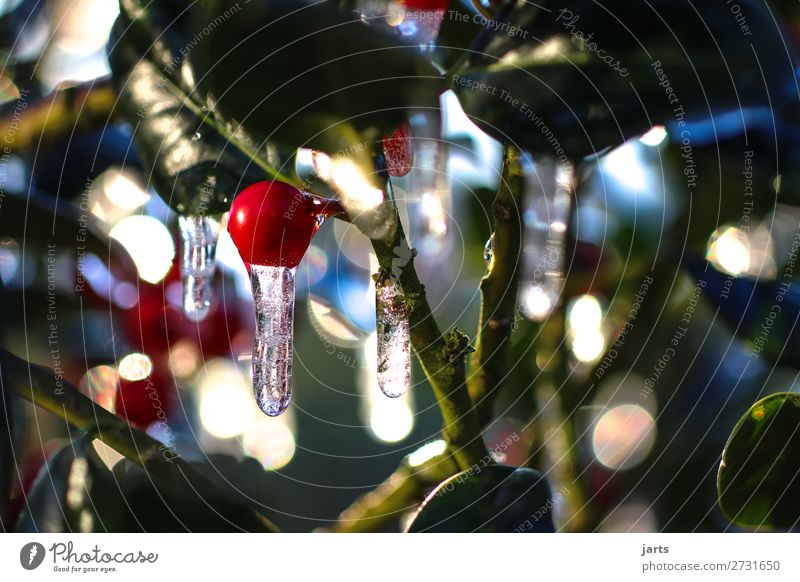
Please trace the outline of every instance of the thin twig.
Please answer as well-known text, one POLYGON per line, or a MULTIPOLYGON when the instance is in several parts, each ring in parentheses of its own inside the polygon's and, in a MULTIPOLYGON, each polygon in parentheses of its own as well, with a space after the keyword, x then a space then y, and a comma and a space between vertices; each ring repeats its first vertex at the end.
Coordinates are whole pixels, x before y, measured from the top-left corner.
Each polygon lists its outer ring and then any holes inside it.
POLYGON ((508 363, 508 354, 515 314, 518 283, 521 269, 522 231, 520 204, 523 187, 523 180, 518 151, 511 146, 506 146, 502 178, 492 209, 494 218, 493 255, 486 274, 480 283, 481 299, 480 319, 475 352, 471 356, 471 373, 468 378, 469 394, 477 410, 480 423, 483 427, 492 419, 494 402, 507 375, 508 363))
POLYGON ((481 462, 488 453, 481 437, 481 428, 467 390, 465 374, 466 358, 471 350, 468 337, 455 327, 443 336, 433 316, 422 285, 415 270, 413 254, 408 245, 400 223, 391 242, 376 240, 371 241, 382 271, 379 275, 397 278, 408 310, 411 332, 411 343, 436 396, 444 422, 442 434, 459 467, 465 470, 481 462))

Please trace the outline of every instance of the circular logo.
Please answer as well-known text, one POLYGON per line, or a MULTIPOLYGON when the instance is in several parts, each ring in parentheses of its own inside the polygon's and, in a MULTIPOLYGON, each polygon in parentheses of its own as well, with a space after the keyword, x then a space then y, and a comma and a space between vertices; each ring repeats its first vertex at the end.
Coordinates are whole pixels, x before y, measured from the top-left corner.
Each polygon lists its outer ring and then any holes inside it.
POLYGON ((44 559, 46 552, 44 546, 37 542, 30 542, 23 546, 20 552, 20 562, 23 568, 27 570, 32 570, 40 566, 44 559))

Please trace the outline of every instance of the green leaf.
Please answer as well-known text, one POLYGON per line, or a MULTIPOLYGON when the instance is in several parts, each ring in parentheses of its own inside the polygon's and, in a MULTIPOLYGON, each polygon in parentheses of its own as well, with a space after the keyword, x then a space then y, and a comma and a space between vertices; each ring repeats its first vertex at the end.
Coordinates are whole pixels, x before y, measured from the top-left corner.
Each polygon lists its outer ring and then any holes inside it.
POLYGON ((17 532, 64 533, 119 531, 125 519, 126 505, 111 474, 93 450, 91 437, 85 435, 65 445, 40 471, 27 498, 27 504, 15 528, 17 532))
POLYGON ((479 532, 529 532, 542 533, 555 531, 552 519, 552 497, 546 480, 537 472, 531 469, 497 465, 489 465, 481 468, 477 466, 462 472, 444 481, 426 498, 408 529, 409 532, 449 532, 456 533, 479 532))
MULTIPOLYGON (((216 470, 209 473, 200 472, 197 467, 177 455, 172 448, 155 440, 147 434, 136 429, 98 405, 49 369, 29 363, 4 350, 0 350, 0 362, 2 366, 4 386, 9 386, 20 396, 63 418, 73 426, 100 440, 146 471, 147 476, 159 479, 159 486, 185 492, 189 487, 196 498, 209 499, 227 495, 226 482, 216 470)), ((245 515, 245 509, 237 507, 241 520, 237 523, 245 529, 256 531, 276 531, 264 516, 266 506, 251 495, 247 498, 251 515, 245 515)))
POLYGON ((190 16, 190 37, 198 41, 188 57, 195 68, 198 91, 222 116, 241 124, 259 138, 278 141, 291 148, 311 147, 332 153, 359 145, 371 146, 385 134, 390 134, 412 107, 438 107, 438 95, 446 89, 443 77, 420 53, 416 46, 405 43, 396 35, 365 23, 356 12, 340 9, 338 1, 280 0, 244 3, 233 9, 227 0, 209 0, 203 3, 205 10, 194 10, 190 16))
POLYGON ((191 62, 179 52, 189 45, 186 28, 176 17, 181 13, 168 13, 165 4, 149 3, 146 11, 137 0, 122 0, 122 11, 113 31, 109 55, 122 113, 131 122, 138 153, 156 190, 173 209, 182 214, 206 215, 226 213, 236 192, 250 184, 270 177, 291 182, 292 178, 285 175, 284 163, 273 146, 255 141, 244 129, 213 115, 195 90, 191 62))
POLYGON ((777 393, 756 402, 739 421, 732 433, 724 450, 718 476, 719 505, 725 515, 733 522, 743 526, 788 529, 796 526, 800 519, 800 394, 790 393, 777 393))
POLYGON ((9 237, 30 243, 36 241, 42 244, 55 244, 59 251, 67 249, 79 249, 105 257, 111 254, 111 258, 122 263, 125 268, 136 269, 128 254, 117 241, 109 238, 93 215, 83 212, 70 202, 51 195, 30 190, 25 196, 9 195, 4 196, 0 216, 0 231, 4 237, 9 237))
POLYGON ((268 490, 266 473, 257 461, 250 459, 240 462, 228 456, 219 455, 210 457, 206 463, 191 463, 197 470, 197 475, 203 475, 202 481, 188 474, 184 483, 173 482, 169 483, 153 477, 141 468, 128 461, 122 461, 115 466, 113 472, 130 507, 132 518, 126 526, 126 531, 170 532, 239 532, 243 531, 265 533, 272 531, 271 525, 251 509, 256 502, 266 506, 265 494, 268 490), (207 478, 212 478, 217 486, 213 489, 208 487, 207 478))
POLYGON ((748 21, 752 32, 745 43, 726 6, 711 4, 677 6, 667 0, 650 3, 615 2, 603 4, 585 0, 570 3, 568 9, 555 2, 533 3, 519 0, 503 17, 496 31, 487 29, 453 73, 451 82, 467 114, 491 136, 533 152, 577 159, 621 143, 657 124, 671 124, 678 138, 685 129, 693 146, 713 142, 746 129, 774 131, 772 115, 792 117, 790 86, 794 84, 794 67, 787 59, 780 32, 766 7, 749 4, 748 21), (736 73, 732 77, 728 63, 737 62, 736 73))
POLYGON ((121 13, 112 33, 110 59, 123 113, 134 126, 137 150, 150 172, 155 187, 172 208, 183 214, 217 214, 228 210, 233 194, 255 181, 272 178, 300 185, 290 168, 291 156, 281 155, 275 144, 280 142, 289 153, 301 145, 330 152, 368 150, 399 123, 409 106, 438 106, 437 96, 445 89, 442 76, 410 46, 360 21, 353 12, 341 11, 333 1, 300 6, 288 0, 231 4, 212 0, 195 3, 144 3, 137 0, 121 0, 121 13))

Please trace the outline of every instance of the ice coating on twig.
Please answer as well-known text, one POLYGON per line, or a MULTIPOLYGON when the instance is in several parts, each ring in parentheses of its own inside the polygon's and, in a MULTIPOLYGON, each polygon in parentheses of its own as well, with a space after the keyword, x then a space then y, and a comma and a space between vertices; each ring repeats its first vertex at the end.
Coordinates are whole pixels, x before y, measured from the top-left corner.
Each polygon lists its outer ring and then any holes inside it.
POLYGON ((535 321, 541 321, 551 314, 558 304, 564 281, 564 262, 565 244, 574 187, 574 166, 567 162, 557 162, 551 158, 544 158, 534 164, 527 156, 523 161, 525 184, 523 255, 523 271, 521 282, 520 298, 523 311, 528 318, 535 321))
POLYGON ((295 297, 295 269, 284 267, 251 265, 250 269, 256 319, 256 329, 253 353, 253 387, 257 403, 263 412, 270 416, 278 416, 288 408, 291 396, 293 320, 295 297))
POLYGON ((180 268, 183 287, 183 309, 186 316, 193 321, 201 321, 206 317, 210 309, 213 296, 213 281, 215 270, 217 244, 221 222, 216 218, 209 216, 179 216, 179 228, 181 239, 181 259, 180 268))
POLYGON ((391 274, 379 275, 376 281, 376 321, 377 343, 377 377, 379 387, 386 396, 397 398, 406 392, 410 384, 411 364, 411 353, 409 311, 398 282, 391 274))
POLYGON ((485 244, 484 248, 483 257, 487 269, 490 268, 493 260, 494 252, 494 233, 493 232, 485 244))

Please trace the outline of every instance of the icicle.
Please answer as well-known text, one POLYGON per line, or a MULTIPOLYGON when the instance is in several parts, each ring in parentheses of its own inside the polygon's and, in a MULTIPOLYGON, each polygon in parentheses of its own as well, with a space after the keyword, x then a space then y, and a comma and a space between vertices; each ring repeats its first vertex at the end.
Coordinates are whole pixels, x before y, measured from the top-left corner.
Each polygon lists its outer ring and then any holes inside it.
POLYGON ((558 163, 550 158, 545 158, 534 164, 526 155, 523 162, 525 183, 524 232, 522 289, 520 294, 523 311, 528 318, 535 321, 542 321, 557 307, 564 281, 564 250, 573 192, 574 169, 571 163, 558 163))
POLYGON ((451 196, 447 164, 447 150, 441 136, 439 113, 423 112, 416 112, 409 118, 414 144, 414 167, 409 176, 409 197, 412 202, 411 240, 422 260, 433 259, 447 250, 451 196))
POLYGON ((181 261, 180 266, 183 285, 183 306, 184 312, 188 318, 194 321, 204 320, 210 309, 213 293, 212 288, 215 269, 215 259, 220 223, 217 218, 206 216, 179 216, 179 227, 181 239, 181 261))
POLYGON ((250 267, 256 318, 256 329, 253 353, 253 384, 256 400, 262 411, 271 417, 279 415, 288 407, 291 396, 293 317, 295 298, 295 269, 283 267, 252 265, 250 267))
POLYGON ((376 281, 377 374, 379 387, 386 396, 397 398, 406 392, 410 384, 411 364, 410 328, 408 317, 408 308, 403 298, 402 290, 393 275, 381 270, 376 281))

